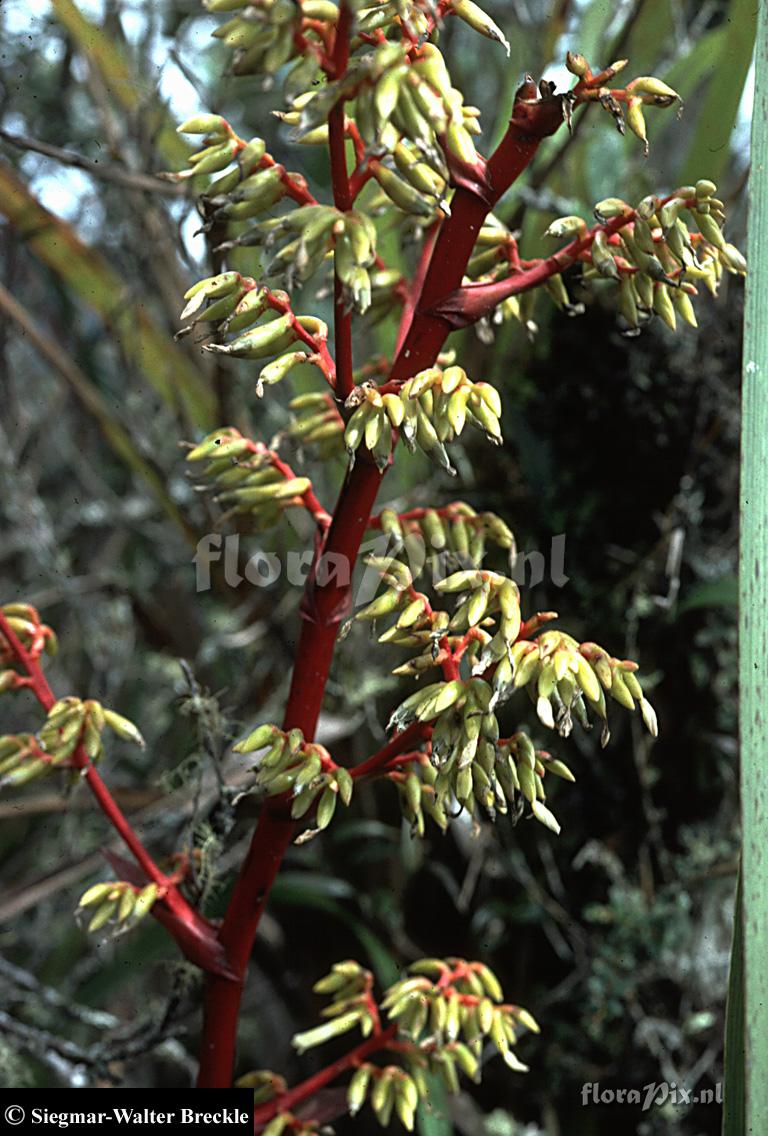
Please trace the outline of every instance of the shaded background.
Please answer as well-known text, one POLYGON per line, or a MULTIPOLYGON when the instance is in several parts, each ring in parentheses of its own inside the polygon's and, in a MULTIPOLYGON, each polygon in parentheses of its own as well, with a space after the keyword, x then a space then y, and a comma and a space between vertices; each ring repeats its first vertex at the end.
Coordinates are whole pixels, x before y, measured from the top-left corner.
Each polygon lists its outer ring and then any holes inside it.
MULTIPOLYGON (((320 1065, 322 1053, 294 1056, 289 1036, 315 1019, 311 983, 336 959, 355 955, 388 983, 405 963, 426 953, 468 955, 491 963, 510 995, 537 1014, 543 1034, 519 1045, 531 1073, 515 1078, 496 1060, 482 1082, 420 1122, 425 1136, 559 1136, 615 1132, 708 1134, 720 1130, 718 1106, 582 1107, 582 1084, 639 1089, 655 1081, 708 1089, 720 1082, 723 1016, 736 862, 735 562, 741 284, 728 278, 717 301, 698 302, 700 329, 672 335, 656 321, 636 340, 621 337, 612 309, 593 302, 582 318, 568 319, 540 306, 534 342, 510 325, 489 346, 468 333, 461 346, 468 373, 499 385, 505 405, 503 452, 470 445, 458 454, 460 488, 419 457, 399 459, 380 501, 443 504, 460 496, 512 523, 522 550, 549 550, 551 538, 565 533, 566 587, 525 588, 525 611, 555 608, 573 633, 641 661, 662 726, 654 745, 628 716, 617 717, 607 750, 583 733, 552 745, 575 770, 578 782, 555 793, 560 839, 530 823, 453 827, 414 843, 402 826, 391 786, 368 787, 322 839, 291 850, 258 939, 243 1017, 238 1073, 267 1064, 296 1081, 320 1065)), ((135 719, 149 741, 144 755, 115 745, 103 772, 154 850, 199 849, 198 887, 211 915, 221 909, 253 822, 219 799, 211 765, 248 724, 280 717, 298 625, 296 587, 230 588, 216 572, 211 592, 195 593, 194 545, 213 523, 209 507, 188 485, 178 442, 226 422, 267 439, 286 424, 286 391, 257 404, 247 365, 214 364, 191 342, 173 343, 182 292, 211 267, 191 200, 168 185, 148 191, 140 175, 182 166, 187 149, 173 123, 202 108, 224 113, 244 136, 263 135, 275 155, 328 191, 323 154, 292 145, 271 114, 280 97, 253 79, 226 80, 224 56, 195 0, 59 0, 34 4, 7 0, 0 8, 0 256, 3 272, 0 330, 0 567, 2 598, 32 601, 60 634, 61 652, 50 672, 56 693, 92 695, 135 719)), ((12 1086, 110 1084, 168 1087, 188 1084, 194 1069, 199 983, 154 924, 111 944, 90 941, 71 914, 79 895, 105 872, 99 850, 109 834, 84 791, 48 780, 1 801, 0 1002, 9 1015, 0 1049, 0 1083, 12 1086)), ((523 255, 537 255, 548 220, 616 194, 631 200, 704 176, 717 180, 729 211, 728 239, 742 244, 754 3, 487 2, 512 41, 512 57, 452 22, 442 39, 455 81, 483 111, 487 143, 498 137, 522 70, 564 80, 559 62, 568 46, 601 63, 626 55, 633 74, 658 74, 681 92, 685 114, 649 114, 650 159, 594 112, 579 117, 576 137, 551 140, 500 212, 523 229, 523 255)), ((378 746, 400 687, 360 629, 337 652, 320 739, 342 760, 358 761, 378 746)), ((264 535, 241 534, 242 552, 301 550, 307 531, 287 527, 264 535)), ((22 694, 0 704, 1 731, 30 728, 40 712, 22 694)), ((360 337, 356 357, 392 342, 386 323, 360 337)), ((343 468, 317 470, 323 501, 332 502, 343 468)), ((376 1131, 367 1113, 346 1128, 376 1131)))

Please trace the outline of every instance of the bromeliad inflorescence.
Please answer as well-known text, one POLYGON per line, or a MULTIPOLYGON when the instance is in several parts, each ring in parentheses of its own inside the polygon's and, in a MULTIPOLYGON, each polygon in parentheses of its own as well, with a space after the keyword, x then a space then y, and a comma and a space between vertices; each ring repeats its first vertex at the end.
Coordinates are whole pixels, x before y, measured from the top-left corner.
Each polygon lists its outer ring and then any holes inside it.
MULTIPOLYGON (((658 726, 633 662, 551 626, 555 613, 522 614, 514 572, 515 538, 504 519, 456 500, 445 506, 373 510, 377 487, 403 441, 454 475, 451 447, 463 444, 470 425, 496 445, 502 440, 502 392, 464 368, 444 345, 450 330, 473 325, 489 341, 497 324, 514 319, 532 336, 539 296, 569 315, 581 314, 591 292, 604 291, 617 305, 625 332, 634 334, 650 321, 697 323, 692 301, 700 284, 715 293, 723 271, 743 273, 743 258, 723 234, 723 206, 709 180, 646 197, 634 207, 616 196, 599 201, 592 224, 577 215, 551 219, 546 234, 560 246, 547 256, 528 260, 496 205, 548 136, 586 104, 595 104, 647 146, 646 113, 679 105, 677 93, 656 76, 639 76, 617 86, 627 60, 596 69, 581 55, 569 51, 570 91, 526 77, 514 97, 509 133, 491 156, 481 154, 481 118, 453 82, 435 33, 452 18, 508 48, 503 30, 472 0, 207 0, 236 75, 258 73, 282 80, 285 103, 275 111, 295 147, 327 147, 333 194, 323 202, 304 177, 275 160, 260 137, 242 137, 221 116, 199 115, 179 128, 196 141, 187 169, 173 176, 196 185, 203 231, 225 270, 187 291, 183 334, 200 335, 205 351, 258 364, 256 394, 300 376, 280 429, 267 445, 228 427, 209 435, 188 454, 228 516, 257 531, 278 521, 287 507, 304 506, 316 521, 316 553, 301 611, 305 618, 284 724, 261 724, 234 749, 252 759, 250 792, 264 794, 265 817, 291 821, 308 826, 301 840, 325 828, 359 782, 381 776, 395 786, 406 823, 422 836, 427 815, 444 831, 459 812, 486 817, 531 815, 556 834, 560 827, 547 799, 552 778, 575 780, 570 768, 519 728, 504 737, 499 715, 525 691, 539 727, 567 738, 575 724, 600 723, 603 746, 609 739, 609 705, 637 711, 654 737, 658 726), (410 653, 393 673, 424 682, 394 708, 385 746, 349 770, 313 738, 337 627, 351 611, 351 589, 320 572, 328 555, 353 564, 365 531, 386 535, 389 553, 367 560, 385 587, 345 624, 371 622, 381 643, 410 653), (301 463, 345 456, 349 467, 335 515, 326 511, 301 463), (354 361, 353 316, 369 324, 400 315, 394 350, 354 361), (333 330, 308 312, 310 289, 333 302, 333 330), (406 254, 395 268, 386 260, 394 239, 406 254), (402 267, 418 251, 410 276, 402 267)), ((376 1007, 368 978, 355 963, 340 964, 322 986, 337 996, 326 1024, 296 1039, 301 1048, 360 1027, 364 1047, 378 1042, 381 1007, 398 1021, 389 1049, 413 1058, 372 1064, 366 1049, 355 1051, 348 1109, 355 1113, 368 1098, 383 1124, 395 1113, 411 1128, 424 1068, 439 1071, 453 1089, 459 1068, 474 1076, 486 1036, 516 1068, 512 1045, 520 1016, 502 1006, 479 971, 450 959, 409 976, 376 1007)), ((293 1112, 303 1095, 265 1071, 251 1077, 261 1099, 256 1120, 272 1136, 304 1136, 318 1129, 310 1111, 293 1112)), ((225 933, 237 938, 238 891, 225 933)))
POLYGON ((479 1084, 484 1064, 494 1049, 514 1072, 528 1071, 514 1051, 522 1034, 540 1031, 532 1015, 522 1007, 505 1002, 501 985, 492 970, 482 963, 449 958, 420 960, 409 965, 407 974, 388 988, 380 999, 375 998, 373 975, 353 959, 335 964, 330 973, 315 983, 314 992, 331 997, 331 1003, 321 1013, 326 1022, 294 1037, 294 1046, 301 1052, 358 1029, 364 1040, 343 1060, 330 1067, 330 1073, 288 1090, 280 1079, 266 1069, 247 1074, 237 1083, 255 1088, 255 1126, 270 1136, 318 1131, 310 1100, 319 1087, 347 1075, 346 1104, 350 1115, 355 1116, 368 1104, 382 1127, 387 1127, 395 1116, 408 1132, 414 1128, 417 1107, 431 1101, 430 1077, 436 1075, 450 1093, 458 1093, 462 1075, 479 1084), (301 1120, 292 1110, 301 1106, 301 1120))
MULTIPOLYGON (((401 440, 455 474, 450 448, 463 445, 470 425, 494 445, 502 442, 502 393, 444 349, 450 331, 474 324, 486 339, 507 318, 535 333, 535 303, 543 295, 569 316, 584 311, 584 298, 599 288, 615 299, 626 332, 634 334, 652 319, 697 324, 692 299, 701 285, 716 294, 722 273, 744 273, 744 259, 723 233, 724 207, 711 180, 647 195, 635 206, 611 196, 596 205, 592 222, 574 214, 552 219, 545 234, 559 245, 547 256, 526 260, 498 204, 547 139, 585 105, 596 104, 647 147, 646 111, 680 105, 677 93, 656 76, 640 76, 616 87, 626 59, 597 70, 580 54, 567 53, 571 90, 526 76, 512 100, 509 129, 492 155, 481 153, 481 117, 456 85, 436 39, 445 22, 453 19, 510 50, 503 30, 471 0, 202 0, 223 22, 217 30, 235 75, 259 74, 281 82, 285 100, 276 112, 295 147, 325 147, 330 171, 331 199, 319 200, 306 177, 276 160, 260 136, 241 136, 221 114, 200 113, 178 127, 192 141, 185 169, 165 175, 195 188, 201 228, 217 271, 187 289, 178 337, 196 341, 227 370, 231 360, 253 365, 256 396, 270 389, 283 422, 268 442, 223 425, 190 445, 187 457, 218 510, 216 522, 261 532, 298 507, 314 520, 315 553, 301 610, 302 624, 283 724, 261 723, 234 747, 254 775, 243 791, 265 797, 258 826, 220 926, 212 924, 181 892, 187 862, 168 875, 153 861, 99 777, 105 728, 141 745, 137 727, 92 699, 55 698, 40 665, 56 638, 27 604, 0 609, 0 691, 31 689, 47 714, 38 731, 0 737, 0 786, 21 785, 55 769, 74 770, 87 784, 135 858, 122 879, 97 883, 81 897, 92 929, 127 930, 151 910, 208 976, 200 1088, 231 1085, 239 1000, 258 923, 277 869, 300 821, 304 839, 326 828, 356 798, 356 783, 381 778, 394 784, 406 823, 421 837, 427 815, 443 830, 462 811, 473 818, 530 815, 556 834, 560 827, 547 799, 551 777, 573 782, 572 770, 519 727, 509 734, 500 712, 524 691, 539 726, 562 737, 597 720, 606 745, 610 704, 639 713, 653 737, 658 724, 633 662, 551 626, 555 612, 523 616, 514 569, 515 537, 503 518, 461 502, 375 511, 376 493, 401 440), (349 768, 314 739, 338 629, 367 621, 383 644, 409 652, 393 673, 425 683, 397 701, 382 749, 349 768), (386 535, 391 547, 367 562, 385 587, 353 617, 351 583, 319 570, 335 556, 351 571, 366 532, 386 535), (348 469, 334 513, 324 506, 304 464, 344 456, 348 469), (391 347, 363 354, 351 328, 358 317, 364 328, 396 318, 391 347), (281 412, 280 387, 300 381, 281 412), (320 316, 311 312, 315 297, 329 299, 320 316), (393 266, 386 253, 398 244, 403 254, 393 266)), ((313 1103, 321 1087, 347 1073, 346 1111, 355 1116, 367 1102, 385 1127, 395 1115, 409 1131, 434 1075, 456 1092, 460 1072, 476 1080, 492 1049, 514 1070, 525 1069, 515 1052, 520 1032, 539 1028, 527 1011, 505 1001, 495 975, 483 964, 452 958, 418 962, 377 1001, 370 973, 353 961, 338 963, 315 989, 332 997, 322 1023, 293 1039, 298 1051, 359 1031, 359 1045, 294 1089, 265 1069, 241 1079, 256 1092, 255 1128, 272 1136, 314 1136, 326 1122, 313 1103)))
POLYGON ((47 712, 45 721, 36 733, 8 734, 0 737, 0 788, 19 788, 58 769, 90 769, 104 757, 103 732, 106 727, 118 737, 143 747, 144 741, 139 730, 131 721, 114 711, 103 707, 98 701, 70 696, 55 700, 43 675, 41 664, 42 656, 55 654, 58 642, 54 631, 42 621, 36 608, 24 603, 12 603, 0 607, 0 667, 0 693, 29 689, 38 696, 47 712))

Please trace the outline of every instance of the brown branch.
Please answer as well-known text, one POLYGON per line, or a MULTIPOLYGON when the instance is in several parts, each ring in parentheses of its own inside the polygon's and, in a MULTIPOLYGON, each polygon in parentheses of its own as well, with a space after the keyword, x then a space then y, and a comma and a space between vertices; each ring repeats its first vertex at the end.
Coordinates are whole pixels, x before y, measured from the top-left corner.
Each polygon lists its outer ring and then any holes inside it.
POLYGON ((106 440, 129 467, 142 476, 164 510, 180 528, 191 545, 196 547, 199 535, 179 509, 167 490, 164 476, 147 459, 135 445, 129 433, 113 415, 100 392, 54 339, 47 334, 32 318, 27 309, 0 284, 0 310, 13 321, 30 344, 65 381, 88 412, 96 421, 106 440))
POLYGON ((165 181, 154 175, 131 171, 115 164, 102 164, 97 161, 47 143, 0 129, 0 139, 17 149, 37 153, 70 167, 80 169, 102 180, 127 186, 141 191, 177 197, 185 195, 186 189, 182 184, 165 181))

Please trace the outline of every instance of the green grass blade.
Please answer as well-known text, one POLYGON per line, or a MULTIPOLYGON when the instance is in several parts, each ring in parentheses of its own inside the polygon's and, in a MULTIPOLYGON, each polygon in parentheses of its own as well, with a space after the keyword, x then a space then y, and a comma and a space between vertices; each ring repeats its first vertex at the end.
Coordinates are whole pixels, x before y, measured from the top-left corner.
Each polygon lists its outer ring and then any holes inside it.
POLYGON ((100 254, 82 243, 72 227, 41 206, 9 165, 0 162, 0 210, 30 250, 54 271, 72 295, 95 311, 119 341, 124 354, 170 407, 184 412, 190 422, 204 429, 212 429, 215 402, 205 378, 188 357, 174 342, 166 330, 155 322, 145 307, 125 297, 125 285, 100 254))
POLYGON ((431 1074, 426 1077, 429 1089, 429 1102, 420 1104, 417 1113, 417 1129, 419 1136, 452 1136, 453 1130, 450 1114, 448 1093, 441 1079, 436 1074, 431 1074))
POLYGON ((697 127, 689 149, 678 173, 677 182, 688 183, 703 177, 718 181, 731 162, 731 137, 753 54, 758 6, 753 0, 733 0, 729 8, 726 26, 711 78, 695 107, 689 104, 688 113, 694 112, 697 117, 697 127))
POLYGON ((742 864, 743 901, 746 1098, 745 1132, 764 1133, 768 1119, 768 1033, 765 1016, 768 999, 768 845, 765 828, 765 810, 768 797, 768 691, 766 687, 766 662, 768 655, 768 371, 768 261, 765 254, 768 247, 768 8, 760 6, 756 59, 756 81, 749 194, 748 253, 743 357, 740 588, 740 634, 739 657, 741 752, 742 864))
POLYGON ((740 871, 738 881, 734 912, 734 927, 730 966, 726 1013, 724 1067, 724 1099, 722 1136, 741 1136, 745 1131, 745 1054, 743 925, 743 891, 740 871))

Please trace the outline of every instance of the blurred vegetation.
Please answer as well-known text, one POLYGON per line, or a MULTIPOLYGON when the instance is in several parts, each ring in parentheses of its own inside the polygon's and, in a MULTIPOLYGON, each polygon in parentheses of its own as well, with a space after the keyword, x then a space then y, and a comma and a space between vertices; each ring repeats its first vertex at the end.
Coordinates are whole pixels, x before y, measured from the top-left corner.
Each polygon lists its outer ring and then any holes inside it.
MULTIPOLYGON (((554 608, 617 654, 638 657, 651 681, 663 733, 655 746, 623 718, 605 752, 591 736, 573 735, 569 761, 578 778, 555 807, 565 829, 558 841, 532 823, 453 827, 415 843, 402 827, 391 787, 376 785, 323 838, 292 850, 259 935, 242 1024, 239 1072, 265 1064, 295 1079, 312 1070, 322 1055, 294 1056, 288 1039, 316 1013, 310 985, 337 958, 356 956, 388 983, 411 957, 434 953, 483 958, 542 1023, 542 1036, 520 1045, 531 1074, 512 1080, 499 1062, 489 1065, 482 1084, 422 1121, 425 1136, 595 1135, 622 1130, 692 1136, 719 1132, 719 1106, 582 1107, 582 1084, 634 1088, 667 1081, 698 1090, 718 1084, 736 859, 735 563, 741 289, 728 278, 718 301, 700 304, 700 331, 671 334, 656 321, 637 339, 622 338, 612 314, 593 303, 579 320, 541 311, 534 341, 506 326, 492 345, 466 335, 466 368, 503 389, 506 444, 501 454, 469 449, 460 457, 460 490, 421 459, 405 457, 383 486, 385 501, 444 503, 459 495, 512 523, 522 549, 548 551, 552 537, 565 533, 566 586, 526 589, 526 611, 554 608)), ((189 341, 174 342, 181 293, 213 262, 196 228, 193 200, 152 175, 184 160, 173 123, 200 108, 223 113, 327 191, 323 158, 292 145, 271 114, 275 92, 223 76, 224 58, 195 0, 52 0, 48 6, 7 0, 0 9, 4 59, 0 92, 0 293, 2 597, 35 603, 60 635, 62 650, 50 674, 57 693, 91 695, 135 719, 149 741, 145 756, 114 748, 104 773, 154 850, 198 847, 200 890, 215 915, 254 821, 219 795, 214 768, 244 725, 279 715, 298 627, 297 588, 228 587, 219 569, 208 592, 196 593, 194 543, 212 527, 208 508, 186 482, 178 442, 224 422, 268 438, 286 423, 284 395, 255 403, 245 369, 214 362, 189 341)), ((47 782, 0 804, 4 890, 0 906, 0 985, 9 1017, 0 1046, 0 1084, 40 1086, 119 1083, 163 1087, 189 1084, 194 1064, 198 975, 178 966, 172 944, 154 924, 113 943, 90 942, 71 914, 84 886, 103 875, 104 823, 81 788, 47 782)), ((594 200, 615 194, 631 199, 698 177, 714 177, 729 208, 729 240, 742 242, 746 144, 738 114, 751 58, 755 6, 744 2, 488 0, 486 7, 511 35, 512 59, 452 24, 444 35, 455 80, 483 111, 486 139, 498 137, 522 70, 559 79, 566 44, 602 62, 629 55, 633 74, 659 74, 685 96, 685 115, 654 117, 649 160, 590 112, 546 145, 504 208, 533 256, 553 215, 589 211, 594 200)), ((341 759, 360 760, 380 744, 397 685, 357 630, 339 649, 319 736, 341 759)), ((286 527, 276 535, 240 535, 241 554, 303 548, 307 534, 286 527)), ((38 710, 23 694, 2 702, 2 731, 29 728, 38 710)), ((342 470, 328 469, 323 500, 332 501, 342 470)), ((377 332, 385 350, 392 328, 377 332)))

